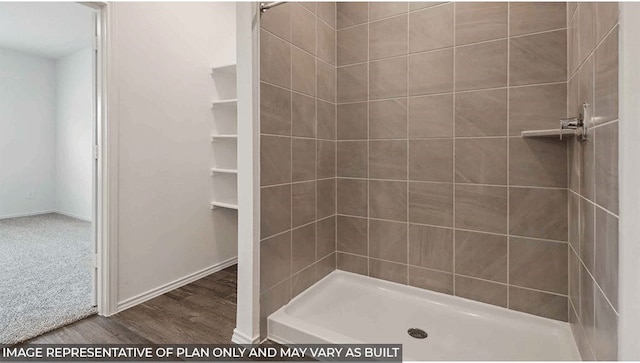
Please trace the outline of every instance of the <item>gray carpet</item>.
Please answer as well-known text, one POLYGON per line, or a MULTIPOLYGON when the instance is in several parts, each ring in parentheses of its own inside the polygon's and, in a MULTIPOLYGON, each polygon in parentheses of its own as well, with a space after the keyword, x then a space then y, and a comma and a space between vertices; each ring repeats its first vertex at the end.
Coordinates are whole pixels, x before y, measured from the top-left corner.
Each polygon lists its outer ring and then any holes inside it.
POLYGON ((57 214, 45 214, 37 216, 14 218, 0 220, 0 344, 14 344, 78 320, 95 313, 96 309, 92 305, 91 256, 91 223, 57 214))

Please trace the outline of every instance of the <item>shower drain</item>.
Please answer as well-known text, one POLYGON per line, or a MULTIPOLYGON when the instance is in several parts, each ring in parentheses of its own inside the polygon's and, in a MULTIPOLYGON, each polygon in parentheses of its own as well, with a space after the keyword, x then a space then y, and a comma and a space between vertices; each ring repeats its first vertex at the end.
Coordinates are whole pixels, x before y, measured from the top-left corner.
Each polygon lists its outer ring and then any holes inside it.
POLYGON ((424 330, 417 328, 411 328, 406 332, 412 337, 418 339, 424 339, 428 337, 428 335, 424 330))

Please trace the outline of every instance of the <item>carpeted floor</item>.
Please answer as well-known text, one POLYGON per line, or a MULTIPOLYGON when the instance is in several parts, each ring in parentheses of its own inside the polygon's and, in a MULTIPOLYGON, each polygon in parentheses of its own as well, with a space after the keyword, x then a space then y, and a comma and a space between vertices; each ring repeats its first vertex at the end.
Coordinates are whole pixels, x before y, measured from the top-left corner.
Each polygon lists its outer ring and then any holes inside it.
POLYGON ((91 258, 91 223, 58 214, 46 214, 36 216, 6 219, 0 220, 0 344, 13 344, 81 319, 97 312, 92 303, 91 258))

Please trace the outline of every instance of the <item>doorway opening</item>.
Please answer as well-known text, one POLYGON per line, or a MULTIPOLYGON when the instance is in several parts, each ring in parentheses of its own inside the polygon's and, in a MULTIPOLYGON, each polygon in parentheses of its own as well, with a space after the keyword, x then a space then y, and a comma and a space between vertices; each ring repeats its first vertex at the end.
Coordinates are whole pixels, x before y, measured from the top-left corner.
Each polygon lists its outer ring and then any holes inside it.
POLYGON ((78 3, 0 3, 0 277, 0 344, 14 344, 97 313, 99 221, 98 204, 99 136, 99 114, 97 64, 97 10, 78 3))

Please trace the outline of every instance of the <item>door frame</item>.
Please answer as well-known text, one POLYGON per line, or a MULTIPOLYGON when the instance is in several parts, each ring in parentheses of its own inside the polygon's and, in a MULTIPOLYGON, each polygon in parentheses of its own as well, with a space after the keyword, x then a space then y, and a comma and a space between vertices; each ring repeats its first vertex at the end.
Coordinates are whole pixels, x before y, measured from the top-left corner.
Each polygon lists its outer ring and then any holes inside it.
POLYGON ((94 284, 95 288, 95 300, 99 315, 108 316, 117 313, 117 231, 117 162, 118 158, 117 147, 117 126, 113 104, 110 100, 115 100, 113 87, 110 88, 112 76, 110 58, 112 54, 110 44, 110 32, 113 27, 111 23, 112 19, 110 15, 113 10, 113 4, 105 2, 78 2, 80 4, 94 9, 96 14, 94 48, 95 53, 94 104, 95 119, 94 126, 94 195, 94 232, 95 244, 94 267, 96 271, 94 284))

